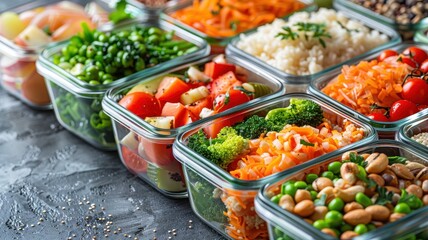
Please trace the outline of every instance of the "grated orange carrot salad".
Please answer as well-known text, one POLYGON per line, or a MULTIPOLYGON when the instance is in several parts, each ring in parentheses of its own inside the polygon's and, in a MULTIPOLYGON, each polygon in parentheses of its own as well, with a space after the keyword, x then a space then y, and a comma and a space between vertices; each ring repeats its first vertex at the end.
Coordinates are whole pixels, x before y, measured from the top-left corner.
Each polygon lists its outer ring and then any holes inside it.
POLYGON ((400 94, 402 91, 402 82, 409 70, 407 64, 395 61, 393 63, 389 62, 378 62, 376 59, 371 61, 363 61, 354 66, 344 66, 342 69, 342 73, 336 77, 337 78, 322 89, 322 92, 339 102, 365 115, 370 114, 371 112, 371 105, 374 104, 385 107, 389 107, 396 101, 401 99, 400 94))
MULTIPOLYGON (((364 133, 362 129, 357 127, 351 122, 344 120, 342 127, 335 126, 325 119, 324 122, 316 128, 309 126, 300 127, 292 125, 285 126, 283 130, 279 132, 270 132, 263 136, 257 139, 250 140, 250 152, 241 158, 237 164, 237 168, 230 171, 231 175, 239 179, 246 180, 256 180, 287 169, 352 143, 360 140, 364 137, 364 133)), ((255 194, 250 193, 243 195, 242 191, 225 189, 222 199, 227 208, 227 212, 225 213, 229 220, 229 224, 226 228, 229 235, 235 239, 268 239, 267 227, 263 220, 255 213, 254 206, 254 200, 255 194)))
POLYGON ((275 18, 285 16, 293 12, 304 8, 304 4, 296 0, 233 0, 194 0, 192 5, 183 9, 177 11, 169 14, 174 18, 212 37, 228 37, 233 36, 239 33, 267 23, 272 22, 275 18))

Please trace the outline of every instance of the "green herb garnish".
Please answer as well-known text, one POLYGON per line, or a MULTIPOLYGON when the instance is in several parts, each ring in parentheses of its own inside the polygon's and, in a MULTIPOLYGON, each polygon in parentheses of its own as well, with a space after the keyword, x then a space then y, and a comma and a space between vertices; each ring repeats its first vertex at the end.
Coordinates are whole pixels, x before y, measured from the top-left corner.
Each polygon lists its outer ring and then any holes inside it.
POLYGON ((344 26, 340 21, 336 21, 341 27, 342 28, 344 29, 349 33, 353 32, 351 31, 358 32, 360 31, 357 29, 350 29, 344 26))
POLYGON ((230 28, 234 31, 236 31, 238 27, 239 21, 231 21, 230 24, 230 28))
MULTIPOLYGON (((317 39, 321 45, 325 48, 326 44, 323 38, 332 38, 330 34, 326 31, 326 26, 325 24, 313 23, 299 22, 295 24, 292 26, 297 26, 297 31, 302 32, 304 32, 305 39, 308 40, 310 37, 314 39, 317 39)), ((275 36, 281 38, 281 40, 285 39, 289 39, 295 40, 299 35, 295 32, 292 31, 290 27, 286 26, 288 27, 283 27, 284 32, 279 33, 275 36)))
POLYGON ((327 194, 322 194, 320 198, 321 199, 318 199, 314 200, 314 205, 317 206, 325 206, 327 197, 327 194))
POLYGON ((113 23, 117 23, 124 20, 133 18, 131 14, 126 12, 127 1, 125 0, 120 0, 116 3, 115 10, 109 14, 109 20, 113 22, 113 23))
POLYGON ((300 139, 300 144, 301 144, 305 146, 311 146, 311 147, 315 146, 315 144, 308 142, 302 139, 300 139))
POLYGON ((396 163, 405 164, 407 160, 405 157, 397 156, 390 156, 389 158, 388 156, 389 164, 390 165, 394 164, 396 163))
POLYGON ((391 203, 392 201, 392 200, 394 193, 392 192, 388 192, 385 188, 378 186, 377 187, 377 191, 379 195, 377 199, 375 204, 382 205, 386 205, 384 204, 391 203))
POLYGON ((363 167, 364 168, 366 167, 367 163, 362 156, 359 155, 353 152, 351 152, 349 156, 349 161, 354 163, 358 165, 363 167))

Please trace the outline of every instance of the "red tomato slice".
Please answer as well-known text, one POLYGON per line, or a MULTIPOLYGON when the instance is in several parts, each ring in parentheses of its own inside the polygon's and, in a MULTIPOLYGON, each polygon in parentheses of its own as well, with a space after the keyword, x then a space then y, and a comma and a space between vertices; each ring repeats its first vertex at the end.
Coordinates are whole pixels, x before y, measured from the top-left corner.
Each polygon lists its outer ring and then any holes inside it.
POLYGON ((207 97, 201 100, 200 100, 188 105, 186 105, 186 108, 195 116, 199 118, 199 115, 203 108, 213 109, 213 101, 212 96, 207 96, 207 97))
POLYGON ((422 49, 415 46, 411 46, 403 51, 403 54, 414 60, 419 66, 428 58, 428 54, 422 49))
POLYGON ((211 87, 211 95, 215 97, 219 95, 220 94, 226 93, 228 89, 232 86, 238 86, 242 85, 242 82, 237 79, 235 74, 231 71, 213 80, 210 87, 211 87))
POLYGON ((173 142, 169 143, 158 143, 151 139, 147 139, 141 136, 140 140, 140 144, 142 144, 144 150, 144 154, 147 158, 147 161, 151 162, 155 164, 160 167, 166 168, 170 165, 175 165, 177 161, 175 159, 173 156, 172 150, 172 146, 173 142))
POLYGON ((389 122, 389 120, 383 113, 379 112, 373 112, 375 113, 370 113, 367 117, 375 121, 389 122))
POLYGON ((247 102, 251 100, 251 99, 248 95, 241 91, 231 88, 224 94, 221 94, 216 97, 215 102, 214 111, 218 112, 222 112, 231 108, 247 102))
POLYGON ((122 156, 121 156, 125 166, 132 172, 136 174, 142 173, 146 172, 148 163, 141 157, 125 146, 121 146, 121 152, 122 156))
MULTIPOLYGON (((227 119, 227 120, 223 117, 224 118, 219 118, 215 120, 211 124, 204 128, 203 128, 205 133, 206 133, 208 138, 216 138, 221 129, 227 126, 232 126, 234 122, 233 123, 233 119, 227 119)), ((238 118, 237 120, 239 120, 238 118)), ((243 118, 242 119, 243 121, 243 118)))
POLYGON ((173 116, 174 118, 174 128, 177 128, 198 120, 198 118, 189 110, 183 105, 180 103, 171 103, 167 102, 164 106, 162 110, 161 116, 173 116))
POLYGON ((175 120, 175 127, 179 127, 184 126, 193 122, 199 119, 197 117, 193 115, 191 111, 185 108, 182 112, 175 120))
POLYGON ((399 53, 394 50, 388 49, 386 50, 385 50, 379 55, 377 59, 379 60, 377 61, 382 61, 387 58, 393 56, 397 56, 398 54, 399 53))
POLYGON ((181 94, 190 90, 190 86, 182 80, 176 77, 173 77, 169 76, 164 78, 161 82, 155 95, 155 96, 159 101, 164 102, 179 102, 181 94))
POLYGON ((142 92, 135 92, 128 94, 119 101, 119 104, 138 116, 143 119, 147 117, 159 116, 161 113, 161 106, 159 102, 155 97, 148 93, 142 92))
POLYGON ((205 64, 204 74, 205 72, 205 74, 213 79, 215 79, 224 74, 225 74, 230 71, 234 73, 236 72, 236 66, 232 64, 224 63, 208 62, 210 63, 205 64))

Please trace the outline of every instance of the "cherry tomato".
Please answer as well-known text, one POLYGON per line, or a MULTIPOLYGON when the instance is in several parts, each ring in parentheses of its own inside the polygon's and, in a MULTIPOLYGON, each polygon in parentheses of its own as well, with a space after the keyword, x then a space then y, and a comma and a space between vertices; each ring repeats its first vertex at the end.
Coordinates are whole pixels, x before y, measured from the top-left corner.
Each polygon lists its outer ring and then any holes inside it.
POLYGON ((427 107, 428 109, 428 105, 422 104, 421 104, 417 106, 419 112, 420 111, 425 110, 427 107))
POLYGON ((366 116, 369 118, 375 121, 388 122, 389 122, 389 120, 383 113, 377 112, 373 112, 366 116))
POLYGON ((121 146, 121 149, 122 159, 125 165, 128 169, 134 173, 139 174, 137 173, 142 173, 146 172, 147 168, 147 164, 146 160, 141 157, 125 146, 121 146))
POLYGON ((420 66, 420 70, 424 73, 428 73, 428 59, 426 59, 420 66))
POLYGON ((232 87, 225 94, 221 94, 216 97, 215 99, 215 103, 214 110, 217 112, 222 112, 231 108, 247 102, 251 100, 251 99, 248 95, 243 92, 239 90, 237 90, 232 87))
POLYGON ((415 46, 413 46, 404 50, 403 53, 404 55, 409 57, 415 61, 418 65, 421 65, 423 61, 427 59, 428 58, 428 54, 422 49, 415 46))
POLYGON ((155 97, 148 93, 142 92, 135 92, 128 94, 119 101, 119 104, 138 116, 143 119, 147 117, 157 116, 161 115, 161 106, 159 102, 155 97))
POLYGON ((391 105, 390 112, 390 120, 393 121, 397 121, 404 118, 414 114, 418 112, 418 108, 417 108, 416 104, 408 100, 399 100, 395 102, 391 105))
POLYGON ((382 61, 387 58, 393 56, 397 56, 398 54, 399 53, 394 50, 388 49, 386 50, 385 50, 379 55, 377 59, 379 60, 377 61, 382 61))
POLYGON ((424 80, 420 78, 411 78, 407 79, 403 86, 402 95, 403 98, 417 104, 428 104, 428 83, 424 80))
POLYGON ((417 62, 413 59, 409 57, 401 55, 400 56, 397 60, 397 61, 405 63, 410 66, 410 67, 415 68, 418 66, 417 62))

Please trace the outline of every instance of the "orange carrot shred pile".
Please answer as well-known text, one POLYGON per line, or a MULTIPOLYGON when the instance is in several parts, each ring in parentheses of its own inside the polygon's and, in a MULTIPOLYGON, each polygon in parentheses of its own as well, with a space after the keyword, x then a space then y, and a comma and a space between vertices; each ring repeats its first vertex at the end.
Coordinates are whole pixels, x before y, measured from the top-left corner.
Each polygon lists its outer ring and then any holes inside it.
POLYGON ((293 12, 301 9, 305 7, 303 3, 296 0, 212 0, 194 0, 192 5, 172 13, 171 14, 172 17, 212 37, 228 37, 233 36, 239 33, 267 23, 272 22, 275 18, 285 16, 293 12))

